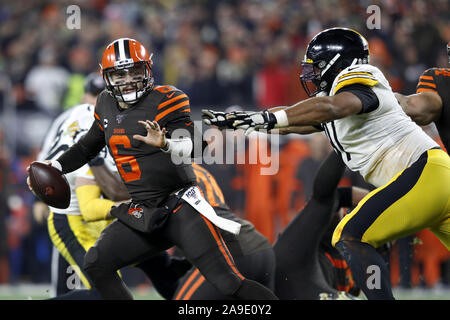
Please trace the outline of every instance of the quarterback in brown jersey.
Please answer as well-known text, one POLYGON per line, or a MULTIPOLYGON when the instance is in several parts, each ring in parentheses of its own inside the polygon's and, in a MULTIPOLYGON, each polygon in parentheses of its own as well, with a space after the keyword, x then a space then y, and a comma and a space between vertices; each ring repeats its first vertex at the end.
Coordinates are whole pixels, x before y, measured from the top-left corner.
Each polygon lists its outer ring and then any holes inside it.
MULTIPOLYGON (((418 125, 427 125, 434 122, 448 154, 450 149, 450 68, 429 68, 420 77, 417 85, 416 94, 406 96, 396 93, 396 96, 404 110, 418 125)), ((450 44, 447 44, 447 52, 450 65, 450 44)))
POLYGON ((151 55, 142 44, 133 39, 120 38, 107 46, 103 54, 101 68, 106 88, 97 99, 94 124, 82 139, 49 165, 59 168, 64 173, 74 171, 94 157, 106 145, 114 160, 132 201, 112 208, 110 214, 118 219, 105 228, 96 244, 87 251, 84 261, 84 268, 103 299, 132 299, 130 292, 116 272, 120 268, 143 261, 154 255, 175 245, 218 291, 227 296, 239 299, 278 299, 269 289, 254 281, 245 278, 239 271, 218 229, 238 233, 240 224, 217 216, 196 187, 196 179, 190 161, 180 161, 190 159, 193 148, 193 134, 194 128, 190 115, 189 100, 186 94, 172 86, 158 86, 154 84, 151 55))

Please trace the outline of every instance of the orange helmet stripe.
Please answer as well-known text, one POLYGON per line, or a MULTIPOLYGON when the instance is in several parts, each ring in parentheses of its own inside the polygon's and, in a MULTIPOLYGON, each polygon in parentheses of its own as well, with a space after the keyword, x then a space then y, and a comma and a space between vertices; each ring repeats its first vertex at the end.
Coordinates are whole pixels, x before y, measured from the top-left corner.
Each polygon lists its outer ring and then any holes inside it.
POLYGON ((114 41, 108 45, 103 54, 101 66, 102 70, 109 68, 113 68, 116 62, 122 60, 131 59, 135 62, 148 62, 150 69, 152 65, 151 55, 145 48, 141 43, 133 39, 127 38, 121 38, 114 41))

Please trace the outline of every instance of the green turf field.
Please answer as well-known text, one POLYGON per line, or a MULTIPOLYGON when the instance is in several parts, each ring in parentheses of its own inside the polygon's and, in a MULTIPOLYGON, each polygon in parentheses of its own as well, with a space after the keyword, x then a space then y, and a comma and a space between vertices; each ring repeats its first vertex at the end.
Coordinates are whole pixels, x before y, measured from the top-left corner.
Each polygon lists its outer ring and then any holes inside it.
MULTIPOLYGON (((50 285, 32 285, 22 284, 17 286, 5 285, 0 285, 0 300, 42 300, 50 297, 50 285)), ((406 289, 394 289, 394 296, 400 300, 450 300, 450 288, 443 288, 439 287, 432 289, 422 289, 418 288, 405 290, 406 289)), ((161 300, 162 298, 155 290, 150 287, 143 288, 136 288, 132 289, 135 300, 161 300)), ((360 298, 365 299, 362 295, 360 298)))
MULTIPOLYGON (((10 286, 12 285, 0 285, 0 300, 42 300, 50 298, 50 285, 24 285, 10 286)), ((154 289, 150 288, 136 288, 132 290, 133 295, 136 300, 159 300, 163 299, 154 289)))

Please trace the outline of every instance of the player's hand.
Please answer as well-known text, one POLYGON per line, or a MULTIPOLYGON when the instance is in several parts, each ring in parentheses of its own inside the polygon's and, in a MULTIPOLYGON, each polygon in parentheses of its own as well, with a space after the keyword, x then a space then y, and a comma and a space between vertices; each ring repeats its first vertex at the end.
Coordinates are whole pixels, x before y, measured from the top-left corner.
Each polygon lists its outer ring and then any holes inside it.
POLYGON ((147 136, 138 135, 134 135, 133 138, 137 140, 141 141, 151 146, 159 148, 163 148, 166 144, 166 140, 165 136, 166 132, 167 132, 165 128, 161 129, 158 123, 155 121, 145 120, 147 121, 138 121, 138 123, 142 125, 146 128, 147 132, 147 136))
POLYGON ((208 110, 205 109, 201 111, 203 113, 202 117, 205 124, 217 126, 220 130, 227 129, 231 129, 235 130, 236 129, 233 125, 234 122, 238 120, 243 120, 252 114, 256 113, 252 111, 242 111, 224 112, 220 111, 208 110))
MULTIPOLYGON (((41 161, 41 162, 54 167, 61 171, 61 165, 57 161, 54 163, 51 162, 53 161, 47 160, 43 161, 41 161)), ((28 176, 26 180, 29 190, 34 194, 35 194, 32 188, 30 178, 29 176, 30 172, 30 167, 29 165, 26 169, 28 176)))
POLYGON ((249 115, 243 119, 238 119, 233 122, 233 126, 237 129, 241 129, 245 130, 245 135, 248 135, 255 130, 258 131, 261 129, 270 130, 274 128, 277 122, 276 118, 272 113, 267 110, 249 115))

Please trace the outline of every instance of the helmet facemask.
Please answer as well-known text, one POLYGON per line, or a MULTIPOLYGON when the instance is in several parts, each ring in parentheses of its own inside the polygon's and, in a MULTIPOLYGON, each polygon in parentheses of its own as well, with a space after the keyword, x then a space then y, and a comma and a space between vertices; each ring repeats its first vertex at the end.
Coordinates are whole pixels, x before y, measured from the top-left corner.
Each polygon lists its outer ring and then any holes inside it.
POLYGON ((368 56, 363 58, 343 59, 339 57, 341 56, 338 52, 328 63, 324 59, 313 63, 310 58, 303 62, 302 63, 302 73, 300 77, 300 80, 304 89, 308 96, 312 97, 321 92, 328 92, 331 88, 333 81, 340 72, 347 67, 357 64, 364 64, 368 63, 368 56), (315 91, 311 91, 311 86, 307 82, 311 82, 315 87, 315 91))
POLYGON ((302 73, 300 76, 300 80, 305 91, 310 98, 316 95, 321 92, 329 90, 334 79, 335 78, 331 75, 335 73, 334 77, 338 74, 334 71, 336 71, 337 67, 336 62, 339 59, 340 55, 339 52, 332 60, 327 63, 325 60, 321 60, 314 62, 310 59, 306 59, 302 63, 302 73))
POLYGON ((107 89, 115 96, 118 101, 130 105, 137 103, 139 100, 147 90, 153 88, 153 79, 151 69, 148 63, 144 61, 140 62, 131 62, 126 65, 116 66, 116 67, 104 70, 103 76, 107 85, 107 89))
POLYGON ((324 66, 326 62, 322 61, 315 63, 308 61, 304 61, 302 64, 302 73, 300 76, 300 80, 303 88, 309 97, 312 97, 316 95, 320 92, 324 90, 327 84, 326 81, 322 81, 322 72, 319 66, 324 66))

